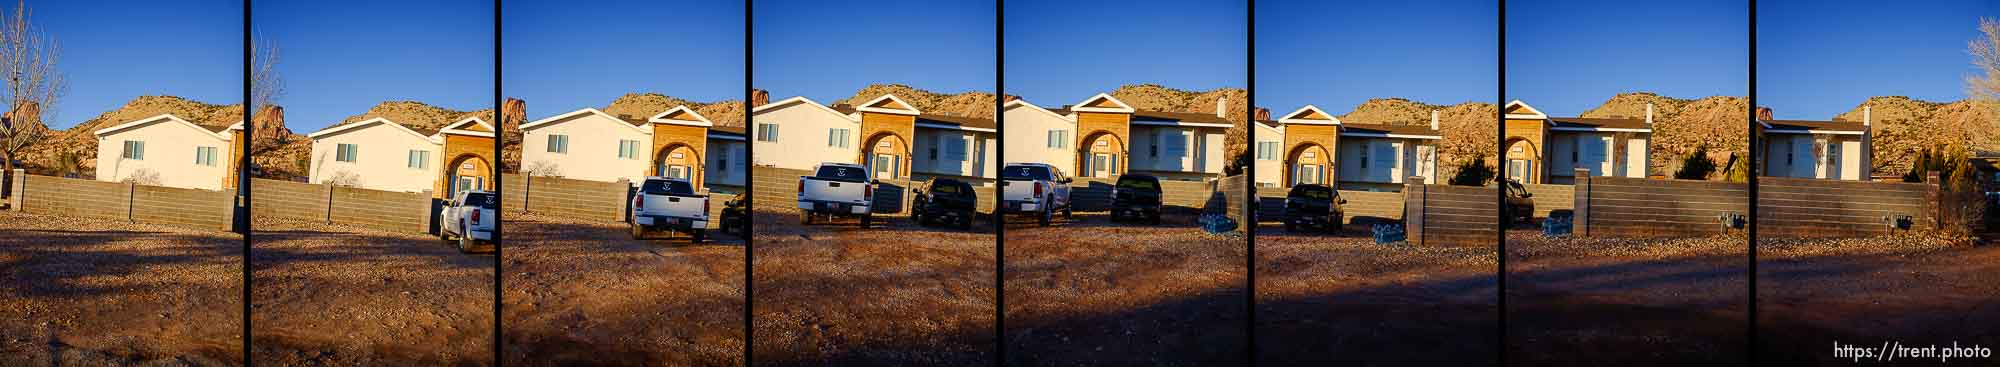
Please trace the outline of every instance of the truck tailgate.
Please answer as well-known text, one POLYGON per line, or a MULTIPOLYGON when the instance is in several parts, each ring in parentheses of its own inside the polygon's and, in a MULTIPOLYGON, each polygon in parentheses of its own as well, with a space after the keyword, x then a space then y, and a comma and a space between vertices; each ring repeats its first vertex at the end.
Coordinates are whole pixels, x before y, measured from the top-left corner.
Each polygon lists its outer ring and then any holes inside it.
POLYGON ((691 196, 675 195, 644 195, 642 206, 638 208, 641 215, 666 216, 688 218, 702 218, 706 216, 705 204, 708 199, 703 196, 695 195, 691 196))
POLYGON ((859 205, 867 205, 867 187, 870 183, 845 182, 826 180, 808 177, 802 177, 802 189, 799 199, 804 200, 841 202, 851 203, 859 205))
POLYGON ((1002 186, 1003 186, 1001 198, 1005 201, 1012 201, 1031 200, 1038 199, 1034 194, 1035 181, 1002 180, 1002 186))

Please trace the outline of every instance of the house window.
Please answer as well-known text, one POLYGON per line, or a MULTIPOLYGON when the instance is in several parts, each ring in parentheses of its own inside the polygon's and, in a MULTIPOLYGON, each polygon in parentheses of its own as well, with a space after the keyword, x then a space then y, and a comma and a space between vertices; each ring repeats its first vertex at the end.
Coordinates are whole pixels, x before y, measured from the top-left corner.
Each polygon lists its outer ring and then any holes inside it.
POLYGON ((1257 149, 1257 160, 1277 160, 1277 153, 1280 142, 1259 142, 1257 149))
POLYGON ((121 157, 125 159, 140 160, 144 160, 144 141, 124 141, 121 157))
POLYGON ((945 151, 945 158, 950 160, 963 161, 967 159, 967 148, 968 144, 964 138, 956 137, 951 137, 947 139, 941 136, 940 139, 945 151))
POLYGON ((358 146, 355 144, 337 144, 336 161, 340 162, 353 163, 358 161, 358 146))
POLYGON ((635 140, 620 140, 618 157, 622 159, 638 159, 639 155, 639 141, 635 140))
POLYGON ((849 141, 851 137, 851 129, 834 128, 830 128, 828 135, 828 147, 848 148, 852 146, 849 141))
POLYGON ((217 147, 198 147, 195 156, 195 163, 198 165, 214 167, 217 163, 217 147))
POLYGON ((939 146, 945 144, 945 137, 942 135, 933 135, 932 138, 933 142, 927 150, 928 151, 929 159, 936 160, 939 158, 939 146))
POLYGON ((1053 149, 1066 149, 1069 138, 1069 131, 1065 130, 1049 130, 1047 135, 1048 135, 1047 147, 1053 149))
POLYGON ((1369 151, 1371 150, 1369 145, 1365 143, 1360 145, 1361 149, 1357 152, 1360 168, 1365 170, 1369 168, 1369 151))
POLYGON ((778 125, 771 123, 760 123, 758 125, 757 140, 764 142, 776 142, 778 139, 778 125))
POLYGON ((549 135, 547 143, 547 152, 562 154, 567 154, 567 144, 569 140, 567 135, 549 135))
POLYGON ((407 156, 406 166, 412 169, 427 170, 429 165, 429 152, 425 150, 409 150, 407 156))

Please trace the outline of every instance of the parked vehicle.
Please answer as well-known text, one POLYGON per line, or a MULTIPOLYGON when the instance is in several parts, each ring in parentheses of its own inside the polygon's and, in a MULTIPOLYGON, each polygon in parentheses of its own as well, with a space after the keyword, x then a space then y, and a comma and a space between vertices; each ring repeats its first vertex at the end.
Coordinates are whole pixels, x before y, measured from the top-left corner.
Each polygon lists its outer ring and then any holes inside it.
POLYGON ((1315 184, 1299 184, 1292 187, 1286 197, 1283 212, 1286 232, 1297 231, 1299 227, 1317 228, 1328 232, 1338 232, 1343 229, 1345 199, 1340 197, 1337 190, 1325 185, 1315 184))
POLYGON ((954 225, 962 229, 971 229, 976 214, 977 194, 972 185, 963 181, 947 178, 938 178, 932 180, 916 192, 912 207, 912 220, 919 225, 927 226, 933 223, 954 225))
POLYGON ((1059 209, 1065 219, 1073 215, 1069 184, 1073 182, 1057 168, 1047 164, 1035 163, 1006 164, 1001 171, 1000 180, 1003 202, 1001 206, 1002 219, 1006 213, 1035 215, 1040 226, 1048 226, 1059 209))
POLYGON ((448 244, 455 243, 460 252, 472 252, 478 249, 491 246, 494 239, 494 228, 498 218, 494 215, 497 204, 497 195, 486 191, 464 190, 454 195, 443 207, 440 212, 439 239, 448 244))
POLYGON ((749 220, 748 195, 740 195, 724 203, 726 207, 721 211, 720 228, 723 233, 735 235, 739 237, 747 237, 750 231, 749 220))
POLYGON ((1532 198, 1533 194, 1527 191, 1524 185, 1515 180, 1501 180, 1502 188, 1505 192, 1505 207, 1506 213, 1503 224, 1503 228, 1510 228, 1518 224, 1530 223, 1535 209, 1535 204, 1532 198))
POLYGON ((871 226, 874 182, 868 178, 867 169, 861 165, 829 162, 817 165, 814 169, 814 175, 800 177, 798 191, 798 207, 801 211, 801 224, 810 225, 816 217, 826 217, 830 220, 837 217, 860 217, 860 227, 865 228, 871 226))
POLYGON ((1111 219, 1116 222, 1128 217, 1137 220, 1143 220, 1153 225, 1158 225, 1163 207, 1163 193, 1159 179, 1155 176, 1139 174, 1126 174, 1120 176, 1112 190, 1111 219))
POLYGON ((691 181, 682 178, 648 177, 641 184, 631 201, 630 228, 633 239, 644 239, 648 231, 664 230, 692 235, 693 243, 700 243, 705 240, 708 223, 709 203, 708 196, 697 193, 691 181))

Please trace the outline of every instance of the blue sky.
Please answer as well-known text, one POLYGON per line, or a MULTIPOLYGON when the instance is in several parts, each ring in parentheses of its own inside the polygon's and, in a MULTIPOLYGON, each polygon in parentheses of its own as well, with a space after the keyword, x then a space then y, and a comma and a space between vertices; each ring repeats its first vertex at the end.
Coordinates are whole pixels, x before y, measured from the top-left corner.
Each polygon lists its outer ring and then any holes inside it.
POLYGON ((315 131, 384 101, 413 100, 455 110, 475 110, 493 107, 494 3, 490 0, 354 0, 350 1, 262 1, 252 7, 254 36, 275 39, 281 52, 279 70, 286 83, 286 95, 277 103, 286 107, 287 128, 302 134, 315 131))
POLYGON ((1824 120, 1851 109, 1873 96, 1902 95, 1938 103, 1966 99, 1964 77, 1979 73, 1972 65, 1967 42, 1981 38, 1978 28, 1979 17, 2000 17, 1994 2, 1973 0, 1929 1, 1811 1, 1759 0, 1758 5, 1758 103, 1772 108, 1777 118, 1824 120))
POLYGON ((1498 40, 1497 35, 1498 2, 1491 0, 1334 1, 1265 1, 1257 3, 1257 99, 1260 106, 1270 108, 1273 114, 1284 114, 1311 103, 1332 114, 1344 114, 1370 98, 1399 97, 1432 104, 1450 105, 1465 102, 1495 103, 1497 99, 1498 40))
MULTIPOLYGON (((44 119, 54 129, 66 129, 144 95, 175 95, 206 103, 233 104, 242 100, 242 0, 172 1, 29 1, 30 20, 60 44, 61 54, 56 67, 67 77, 68 91, 44 119)), ((0 8, 11 16, 17 3, 13 1, 0 2, 0 8)))
POLYGON ((753 85, 770 92, 772 101, 802 95, 825 104, 844 98, 873 83, 893 83, 943 93, 995 90, 995 2, 991 0, 945 1, 913 0, 869 1, 753 0, 753 85))
POLYGON ((1017 95, 1033 103, 1050 108, 1075 103, 1096 94, 1111 91, 1122 85, 1151 83, 1184 90, 1207 90, 1224 87, 1247 87, 1247 1, 1235 0, 1164 0, 1158 1, 1114 0, 1081 2, 1072 0, 1014 0, 1005 4, 1005 39, 1006 94, 1017 95))
POLYGON ((1747 0, 1688 0, 1665 3, 1581 0, 1517 0, 1507 2, 1506 98, 1522 100, 1553 116, 1576 116, 1623 92, 1652 92, 1671 97, 1691 99, 1717 95, 1744 96, 1748 94, 1749 5, 1747 0))
POLYGON ((506 95, 528 101, 530 121, 586 107, 603 108, 623 94, 651 92, 701 102, 742 99, 744 95, 744 2, 739 0, 669 2, 642 0, 604 0, 596 1, 508 1, 502 3, 503 81, 506 95))

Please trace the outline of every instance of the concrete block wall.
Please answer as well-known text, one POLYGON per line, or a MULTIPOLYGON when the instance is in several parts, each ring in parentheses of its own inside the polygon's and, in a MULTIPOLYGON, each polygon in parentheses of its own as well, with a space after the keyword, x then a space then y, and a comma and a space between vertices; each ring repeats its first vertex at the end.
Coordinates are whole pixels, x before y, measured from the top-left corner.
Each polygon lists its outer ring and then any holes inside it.
POLYGON ((1522 186, 1532 195, 1535 206, 1533 216, 1539 218, 1547 218, 1549 214, 1555 211, 1569 211, 1574 209, 1574 185, 1526 184, 1522 186))
MULTIPOLYGON (((1749 197, 1747 183, 1614 177, 1590 177, 1584 172, 1579 172, 1573 200, 1573 233, 1586 236, 1650 237, 1659 236, 1699 236, 1726 233, 1720 218, 1726 214, 1748 215, 1749 197)), ((1538 195, 1536 202, 1538 206, 1544 201, 1538 195)))
POLYGON ((1442 185, 1426 185, 1421 178, 1412 177, 1407 183, 1403 193, 1406 202, 1404 220, 1408 240, 1412 245, 1475 246, 1497 246, 1498 238, 1499 205, 1497 188, 1442 185))
POLYGON ((330 203, 332 185, 325 185, 252 178, 251 187, 253 197, 251 214, 255 217, 323 223, 327 222, 328 207, 330 203))
POLYGON ((193 228, 212 229, 224 231, 230 230, 234 214, 233 191, 217 191, 136 185, 132 187, 131 220, 137 222, 163 224, 193 228))
POLYGON ((125 183, 29 175, 17 170, 10 204, 11 208, 31 213, 159 224, 206 230, 229 231, 233 217, 233 192, 148 186, 125 183))
POLYGON ((397 192, 261 179, 252 179, 251 188, 254 198, 251 210, 254 217, 317 223, 347 225, 391 232, 430 233, 434 218, 432 193, 428 191, 412 192, 397 192))
POLYGON ((1872 182, 1770 177, 1758 177, 1758 216, 1756 220, 1760 237, 1851 237, 1881 235, 1893 232, 1886 221, 1892 217, 1909 216, 1916 220, 1912 228, 1933 228, 1936 224, 1938 185, 1929 183, 1872 182))
MULTIPOLYGON (((1403 219, 1405 194, 1397 192, 1379 192, 1348 190, 1339 190, 1339 195, 1348 201, 1343 207, 1345 224, 1368 224, 1390 222, 1399 222, 1403 219)), ((1268 222, 1282 221, 1284 201, 1289 189, 1275 188, 1259 188, 1258 193, 1260 202, 1259 207, 1259 221, 1268 222)))
POLYGON ((537 177, 510 175, 501 179, 506 186, 502 193, 504 209, 511 212, 525 212, 596 221, 624 221, 633 183, 623 181, 607 182, 548 177, 537 177))

